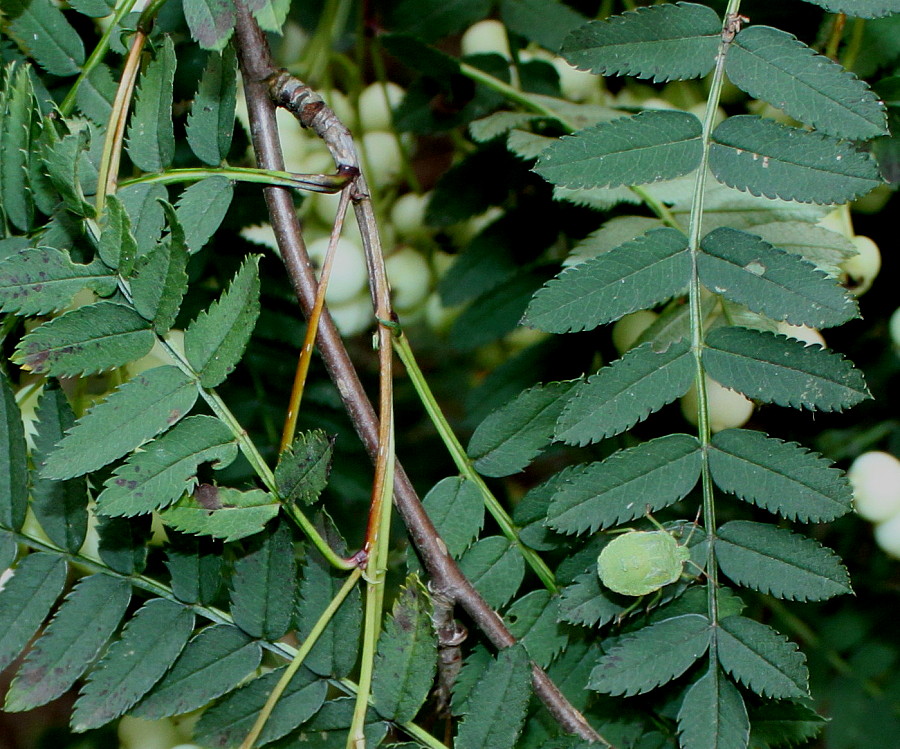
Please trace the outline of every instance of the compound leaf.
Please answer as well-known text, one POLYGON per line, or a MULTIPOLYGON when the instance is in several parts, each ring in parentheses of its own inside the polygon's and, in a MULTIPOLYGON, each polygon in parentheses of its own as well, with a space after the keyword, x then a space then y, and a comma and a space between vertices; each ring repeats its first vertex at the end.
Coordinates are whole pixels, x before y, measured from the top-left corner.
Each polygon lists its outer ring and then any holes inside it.
POLYGON ((724 491, 732 493, 744 500, 790 519, 805 522, 828 522, 850 511, 853 497, 850 485, 844 474, 821 455, 792 442, 784 442, 756 431, 739 429, 727 429, 713 436, 709 454, 709 465, 713 481, 724 491))
POLYGON ((702 151, 701 123, 694 115, 684 112, 661 110, 652 110, 602 123, 562 138, 541 153, 534 171, 553 184, 569 188, 590 188, 645 184, 682 176, 698 168, 702 151))
POLYGON ((721 527, 715 543, 716 555, 723 573, 740 585, 781 598, 793 600, 816 601, 851 592, 849 577, 838 557, 830 550, 813 540, 774 526, 750 521, 730 521, 721 527))
POLYGON ((26 316, 43 315, 63 309, 70 303, 75 294, 87 287, 102 296, 108 296, 116 290, 116 277, 98 260, 86 265, 73 263, 67 251, 44 247, 25 249, 5 259, 0 265, 0 310, 26 316))
POLYGON ((150 351, 154 342, 153 333, 146 321, 130 307, 112 302, 103 301, 71 310, 38 327, 21 339, 12 358, 17 364, 33 372, 63 377, 93 374, 124 365, 141 357, 150 351))
POLYGON ((710 624, 706 617, 696 614, 686 614, 661 621, 641 629, 631 635, 624 637, 601 658, 591 674, 588 688, 609 694, 629 696, 648 692, 680 676, 705 653, 709 645, 711 634, 710 624))
POLYGON ((113 634, 126 611, 131 597, 131 585, 123 579, 101 574, 94 574, 80 579, 63 601, 59 609, 18 670, 7 695, 4 709, 8 711, 25 711, 46 704, 68 691, 101 651, 113 634))
POLYGON ((187 248, 192 255, 202 249, 220 226, 232 201, 234 191, 232 182, 224 177, 212 175, 186 188, 177 201, 177 216, 184 229, 187 248))
POLYGON ((259 665, 262 653, 259 643, 253 641, 238 628, 227 624, 220 624, 205 628, 190 640, 170 670, 134 708, 130 714, 148 720, 154 720, 191 711, 200 708, 233 688, 259 665))
POLYGON ((624 75, 651 79, 656 82, 704 77, 712 68, 721 36, 721 21, 711 8, 699 4, 678 2, 639 9, 601 21, 593 21, 573 31, 566 40, 562 50, 563 56, 578 68, 600 75, 624 75))
POLYGON ((712 291, 771 318, 817 328, 839 325, 858 315, 858 308, 855 302, 837 282, 797 255, 780 250, 752 234, 722 226, 701 239, 701 252, 698 258, 698 268, 701 282, 712 291))
POLYGON ((173 88, 175 69, 177 64, 173 41, 166 35, 155 59, 149 64, 140 79, 133 112, 129 123, 127 142, 128 155, 137 167, 146 172, 160 172, 171 164, 175 151, 175 139, 172 118, 173 88))
POLYGON ((527 594, 513 603, 503 616, 514 637, 523 644, 532 661, 543 668, 547 667, 559 653, 565 649, 568 642, 567 628, 560 623, 560 596, 552 596, 547 590, 537 590, 527 594))
POLYGON ((643 516, 649 509, 655 511, 681 500, 696 485, 701 470, 701 449, 695 437, 673 433, 615 453, 603 461, 574 468, 554 494, 547 515, 547 524, 563 533, 594 533, 598 530, 643 516))
POLYGON ((524 721, 526 709, 531 692, 530 666, 527 653, 521 643, 500 651, 496 660, 492 659, 466 701, 466 715, 459 727, 454 746, 458 749, 481 749, 486 746, 495 749, 514 749, 524 721))
POLYGON ((71 722, 74 731, 81 732, 104 725, 123 714, 156 684, 178 657, 187 642, 193 628, 194 616, 190 608, 162 599, 153 599, 144 604, 126 625, 120 639, 113 643, 89 677, 74 707, 71 722))
POLYGON ((861 196, 881 184, 877 163, 870 155, 856 149, 853 145, 825 135, 779 124, 774 121, 750 115, 740 115, 728 118, 714 130, 709 153, 709 165, 716 179, 731 187, 772 198, 822 204, 844 203, 861 196))
POLYGON ((776 699, 806 699, 810 697, 808 684, 809 676, 805 663, 805 658, 796 645, 767 625, 741 616, 732 616, 722 619, 716 635, 718 656, 721 667, 734 678, 758 694, 776 699))
POLYGON ((119 516, 131 516, 161 509, 176 501, 186 492, 191 491, 196 483, 197 468, 201 462, 215 462, 218 469, 227 465, 238 455, 235 437, 222 421, 211 416, 197 415, 183 420, 165 434, 129 457, 105 482, 105 488, 97 498, 97 512, 102 515, 119 516))
MULTIPOLYGON (((243 685, 204 712, 194 731, 194 739, 203 746, 214 747, 227 747, 238 746, 247 736, 271 693, 283 674, 285 666, 270 672, 243 685)), ((328 690, 328 681, 318 678, 304 666, 291 679, 271 713, 257 743, 261 746, 282 737, 314 715, 322 706, 328 690)))
POLYGON ((485 476, 503 476, 519 472, 546 447, 552 437, 555 424, 570 396, 579 381, 567 381, 535 386, 524 391, 484 419, 474 432, 467 448, 468 455, 473 459, 475 468, 485 476))
POLYGON ((730 47, 725 62, 727 75, 734 84, 755 98, 764 100, 798 120, 830 135, 855 140, 867 140, 887 133, 884 105, 866 84, 841 66, 802 43, 791 34, 768 26, 750 26, 737 34, 730 47))
POLYGON ((326 486, 332 461, 334 440, 321 430, 312 430, 298 435, 291 446, 281 453, 274 474, 279 497, 284 501, 309 505, 315 501, 326 486))
POLYGON ((3 10, 7 23, 4 29, 28 55, 32 57, 46 72, 60 76, 67 76, 77 74, 84 60, 84 46, 77 32, 68 22, 62 12, 49 0, 4 0, 3 10))
MULTIPOLYGON (((88 494, 86 481, 81 477, 60 481, 46 479, 36 473, 32 475, 31 494, 32 498, 31 507, 43 530, 56 545, 72 553, 78 552, 86 537, 88 521, 88 494)), ((32 461, 39 466, 53 450, 66 431, 74 425, 75 416, 63 390, 48 384, 44 389, 36 411, 37 431, 33 439, 32 461)))
POLYGON ((4 587, 0 591, 0 670, 5 669, 16 657, 34 635, 48 614, 51 608, 61 593, 65 584, 67 569, 64 560, 55 554, 33 553, 24 557, 14 570, 12 577, 5 581, 4 587))
POLYGON ((739 691, 718 668, 711 667, 708 672, 693 684, 685 693, 678 715, 678 726, 680 745, 686 749, 699 749, 709 747, 744 747, 748 745, 750 726, 744 701, 739 691))
POLYGON ((727 326, 711 331, 707 338, 707 345, 703 352, 703 362, 709 375, 724 386, 738 391, 751 398, 786 406, 832 411, 844 409, 870 397, 862 373, 841 356, 817 346, 805 346, 802 342, 772 333, 733 326, 727 326))
POLYGON ((652 230, 595 258, 564 270, 536 293, 525 312, 523 323, 549 332, 558 333, 589 330, 640 309, 647 309, 667 300, 685 288, 690 277, 691 261, 686 235, 670 227, 652 230))
POLYGON ((123 384, 76 422, 59 444, 58 448, 43 461, 42 474, 47 479, 66 479, 93 471, 123 456, 142 443, 177 423, 192 407, 197 397, 196 382, 172 365, 149 369, 123 384))
POLYGON ((260 490, 243 491, 202 483, 192 494, 184 497, 169 508, 163 511, 161 516, 164 523, 185 533, 210 536, 227 541, 234 541, 260 532, 267 523, 278 514, 281 504, 267 492, 260 490))
POLYGON ((652 413, 684 394, 689 389, 695 373, 695 367, 687 340, 672 343, 665 351, 657 351, 648 343, 635 348, 575 388, 557 424, 555 438, 570 444, 584 445, 625 431, 652 413))
POLYGON ((372 680, 375 709, 384 717, 401 723, 413 720, 424 702, 432 686, 437 666, 437 641, 431 618, 431 602, 425 588, 416 576, 409 576, 394 603, 391 616, 386 622, 379 637, 372 680))
POLYGON ((296 583, 296 566, 290 529, 287 525, 282 524, 251 547, 251 551, 235 562, 230 594, 231 612, 235 623, 251 636, 274 641, 283 636, 290 626, 293 613, 296 583))
POLYGON ((459 562, 460 569, 492 608, 499 608, 509 601, 515 594, 524 577, 524 562, 521 554, 506 538, 499 536, 490 536, 480 540, 464 553, 459 562))
POLYGON ((444 478, 434 486, 422 500, 423 506, 452 557, 457 558, 468 548, 477 537, 484 523, 484 503, 479 489, 470 481, 462 476, 444 478))
POLYGON ((246 259, 227 290, 221 296, 207 311, 201 313, 189 326, 185 332, 185 352, 188 360, 200 376, 202 387, 212 388, 220 384, 230 373, 241 357, 248 342, 260 310, 259 297, 260 284, 258 270, 259 254, 246 259))
POLYGON ((236 99, 236 63, 234 50, 229 46, 220 54, 211 54, 204 69, 186 125, 186 137, 191 148, 200 160, 212 166, 219 166, 226 157, 230 148, 234 128, 236 99))
POLYGON ((12 388, 5 372, 0 371, 0 527, 16 531, 21 528, 25 520, 28 503, 28 466, 27 447, 22 417, 12 388))
POLYGON ((192 36, 202 48, 212 50, 222 50, 232 35, 236 19, 234 4, 228 0, 184 0, 184 15, 192 36))
POLYGON ((805 0, 820 6, 833 13, 843 13, 860 18, 877 18, 900 12, 900 0, 805 0))

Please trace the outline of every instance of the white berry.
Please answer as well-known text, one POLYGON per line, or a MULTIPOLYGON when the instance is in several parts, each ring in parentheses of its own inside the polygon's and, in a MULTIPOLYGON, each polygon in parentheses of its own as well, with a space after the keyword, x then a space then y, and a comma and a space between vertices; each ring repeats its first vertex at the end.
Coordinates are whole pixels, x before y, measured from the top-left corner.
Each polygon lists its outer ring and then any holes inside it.
POLYGON ((900 513, 900 461, 889 453, 878 451, 870 451, 857 456, 847 474, 853 488, 855 510, 862 517, 873 522, 882 522, 900 513))
POLYGON ((400 310, 409 310, 418 306, 426 299, 430 291, 431 279, 430 269, 427 261, 421 254, 410 247, 404 247, 387 258, 385 264, 392 291, 393 304, 400 310))
POLYGON ((815 344, 823 348, 826 347, 825 340, 821 333, 817 329, 804 325, 795 325, 782 321, 777 324, 777 332, 788 337, 802 342, 807 346, 815 344))
MULTIPOLYGON (((727 388, 707 376, 706 381, 707 400, 709 409, 710 428, 712 432, 718 432, 730 428, 737 428, 743 426, 749 419, 754 409, 754 404, 742 394, 727 388)), ((696 388, 692 386, 690 390, 682 397, 680 402, 682 413, 690 423, 697 425, 697 410, 698 402, 696 388)))
MULTIPOLYGON (((326 292, 326 301, 329 305, 346 303, 355 297, 366 286, 367 276, 364 253, 360 246, 341 236, 338 241, 326 292)), ((308 245, 309 258, 319 270, 324 262, 330 240, 329 237, 322 237, 308 245)))
POLYGON ((365 131, 386 131, 392 129, 392 111, 402 100, 405 92, 400 86, 392 82, 388 82, 383 85, 376 82, 364 89, 360 95, 358 107, 360 127, 365 131))
POLYGON ((463 55, 484 54, 498 54, 509 59, 511 55, 505 27, 502 23, 496 20, 485 20, 472 25, 463 35, 461 41, 461 50, 463 55))
POLYGON ((657 313, 650 310, 638 310, 623 317, 613 325, 611 333, 613 345, 620 355, 631 349, 643 333, 658 317, 657 313))
POLYGON ((859 296, 868 291, 881 269, 881 255, 878 245, 867 236, 858 235, 851 237, 851 241, 859 253, 844 262, 841 267, 846 274, 850 283, 850 289, 855 295, 859 296))
POLYGON ((883 522, 878 523, 874 529, 875 540, 881 549, 891 556, 900 559, 900 513, 883 522))

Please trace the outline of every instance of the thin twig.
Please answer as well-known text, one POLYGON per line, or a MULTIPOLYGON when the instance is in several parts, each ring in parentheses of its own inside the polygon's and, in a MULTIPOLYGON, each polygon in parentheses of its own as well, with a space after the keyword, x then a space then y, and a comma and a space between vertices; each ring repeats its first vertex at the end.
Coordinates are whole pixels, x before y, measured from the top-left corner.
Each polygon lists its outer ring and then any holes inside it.
MULTIPOLYGON (((517 642, 497 614, 484 600, 458 568, 424 510, 414 488, 399 463, 395 466, 394 499, 412 540, 420 554, 432 580, 431 587, 462 607, 492 644, 500 650, 517 642)), ((283 163, 275 120, 275 114, 265 81, 274 71, 264 35, 242 3, 237 3, 236 40, 240 57, 254 149, 260 168, 283 170, 283 163)), ((378 456, 379 423, 338 332, 326 308, 320 321, 317 341, 324 363, 337 387, 348 413, 370 456, 378 456)), ((274 232, 292 284, 304 314, 309 315, 314 305, 317 284, 308 258, 290 193, 283 188, 265 187, 264 192, 274 232)), ((565 731, 610 746, 568 701, 542 669, 533 664, 532 673, 535 692, 565 731)))

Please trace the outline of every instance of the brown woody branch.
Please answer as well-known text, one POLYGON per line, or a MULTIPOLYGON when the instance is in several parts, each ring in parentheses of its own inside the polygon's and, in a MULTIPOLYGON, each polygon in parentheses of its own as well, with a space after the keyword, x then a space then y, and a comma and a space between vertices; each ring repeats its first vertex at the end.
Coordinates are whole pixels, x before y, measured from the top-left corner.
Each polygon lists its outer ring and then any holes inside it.
MULTIPOLYGON (((498 614, 484 601, 449 555, 436 530, 424 510, 417 494, 398 461, 395 468, 394 502, 431 578, 430 586, 437 593, 462 607, 494 646, 502 650, 516 642, 498 614)), ((238 0, 236 38, 250 120, 252 142, 259 167, 282 171, 284 167, 275 118, 275 109, 264 81, 275 72, 266 39, 244 4, 238 0)), ((317 343, 327 369, 338 390, 356 430, 373 460, 377 460, 379 422, 335 326, 326 308, 320 320, 317 343)), ((264 192, 274 232, 292 285, 303 313, 308 317, 314 305, 317 285, 289 190, 278 187, 265 187, 264 192)), ((568 701, 542 669, 532 663, 532 676, 535 692, 566 732, 609 745, 568 701)))

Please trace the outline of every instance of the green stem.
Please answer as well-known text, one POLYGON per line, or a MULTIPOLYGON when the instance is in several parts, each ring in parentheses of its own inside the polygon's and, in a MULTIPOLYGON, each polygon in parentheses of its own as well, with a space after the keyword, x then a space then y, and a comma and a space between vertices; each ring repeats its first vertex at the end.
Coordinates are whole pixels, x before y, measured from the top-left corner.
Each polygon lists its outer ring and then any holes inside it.
POLYGON ((79 87, 100 63, 107 53, 112 34, 121 31, 119 24, 122 18, 130 12, 137 0, 124 0, 116 9, 113 15, 112 21, 102 35, 97 44, 84 64, 80 73, 59 107, 60 114, 64 117, 70 115, 75 104, 79 87))
POLYGON ((400 359, 404 365, 418 395, 441 438, 461 474, 475 485, 481 493, 485 505, 500 527, 507 539, 517 547, 524 558, 538 576, 546 588, 552 593, 559 592, 553 573, 539 555, 520 540, 517 529, 509 516, 478 473, 453 431, 436 400, 416 360, 407 340, 404 336, 394 336, 394 346, 400 359))
POLYGON ((251 730, 241 745, 241 749, 252 749, 263 730, 268 719, 281 696, 324 630, 356 583, 361 575, 361 570, 357 568, 352 571, 339 591, 323 612, 285 670, 260 712, 251 730))
POLYGON ((701 288, 698 271, 704 200, 705 183, 708 168, 709 146, 724 79, 726 52, 735 32, 729 28, 739 9, 740 0, 729 0, 715 67, 709 93, 702 129, 702 152, 697 174, 690 213, 688 239, 691 258, 691 274, 689 290, 691 329, 691 347, 696 366, 695 383, 698 399, 698 438, 701 444, 702 466, 702 490, 703 526, 709 540, 706 565, 709 620, 715 625, 718 620, 718 580, 714 541, 716 532, 716 522, 713 486, 708 460, 708 452, 711 436, 708 399, 702 356, 704 344, 704 323, 702 311, 701 288))
POLYGON ((193 168, 171 169, 160 173, 146 174, 120 182, 120 187, 142 183, 172 184, 186 182, 195 182, 212 176, 221 176, 233 181, 308 190, 313 192, 334 193, 340 191, 351 179, 343 175, 309 175, 280 171, 238 167, 222 167, 220 168, 193 168))

